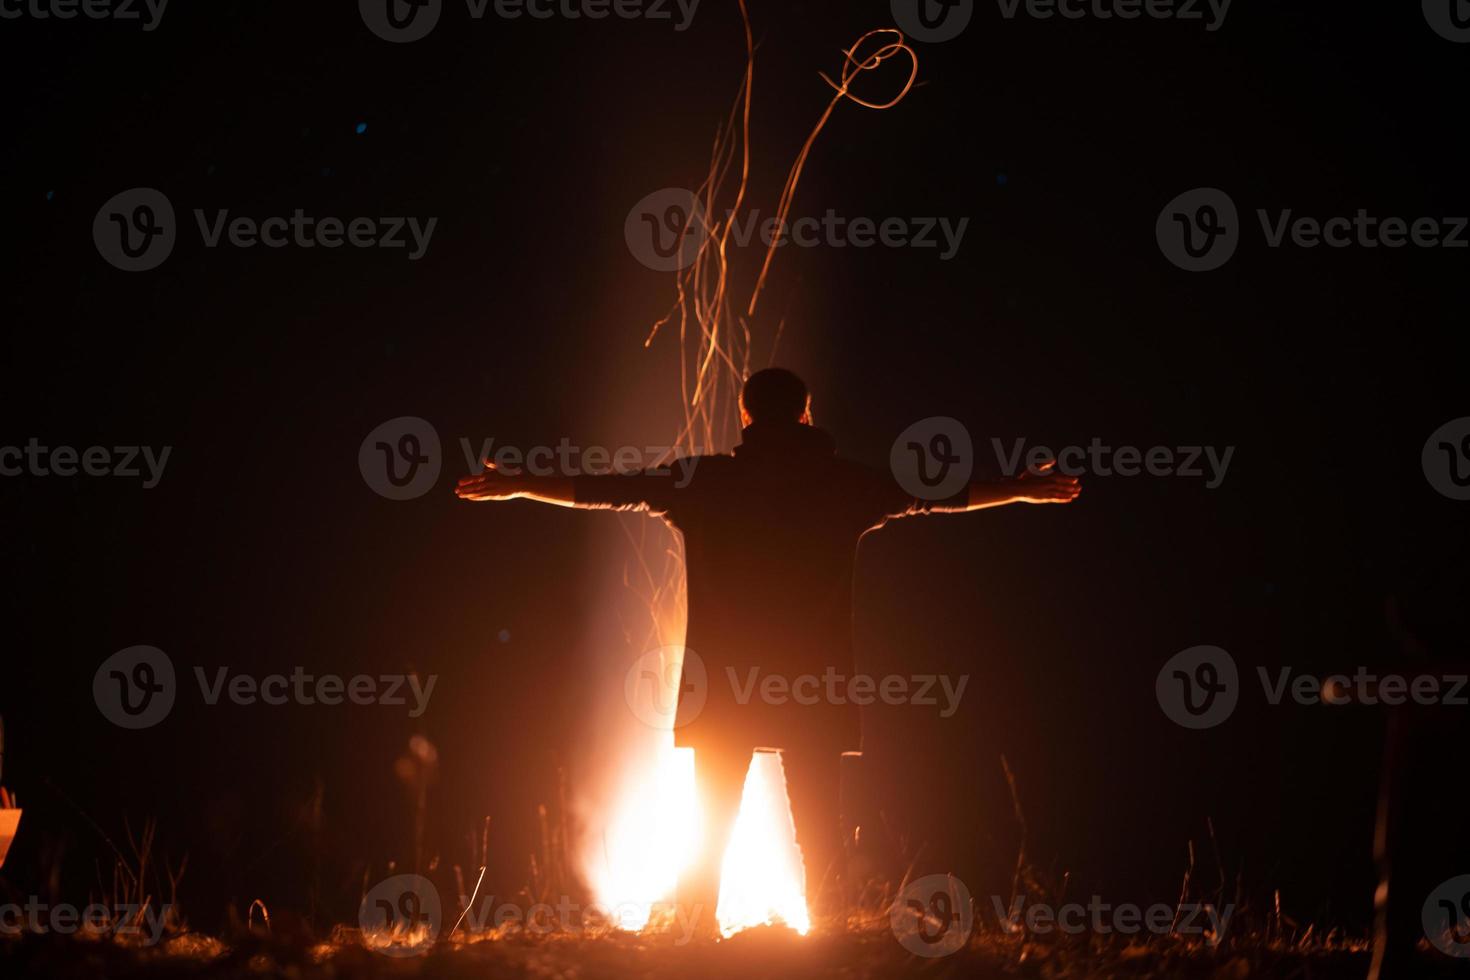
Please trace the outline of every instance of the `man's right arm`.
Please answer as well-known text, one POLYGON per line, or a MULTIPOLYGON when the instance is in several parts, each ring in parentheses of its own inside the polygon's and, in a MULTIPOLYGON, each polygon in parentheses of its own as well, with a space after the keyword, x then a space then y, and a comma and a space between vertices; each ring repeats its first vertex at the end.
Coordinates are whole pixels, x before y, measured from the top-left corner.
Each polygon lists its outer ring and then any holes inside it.
MULTIPOLYGON (((488 464, 481 473, 459 480, 455 490, 456 497, 471 501, 497 501, 524 499, 566 507, 578 507, 573 478, 557 475, 507 474, 488 464)), ((582 504, 583 508, 597 506, 593 504, 582 504)))
POLYGON ((1055 473, 1049 463, 1035 472, 1026 471, 1015 477, 972 483, 947 499, 926 499, 913 496, 890 481, 886 475, 880 479, 879 492, 882 499, 881 508, 888 518, 927 514, 957 514, 1020 503, 1035 504, 1065 504, 1075 499, 1081 491, 1080 481, 1077 477, 1055 473))
MULTIPOLYGON (((459 498, 472 501, 495 501, 525 499, 570 508, 600 510, 645 511, 658 515, 667 515, 682 485, 670 469, 645 470, 626 474, 584 474, 576 476, 505 473, 488 461, 482 473, 459 480, 455 493, 459 498)), ((684 480, 691 468, 685 470, 684 480)))

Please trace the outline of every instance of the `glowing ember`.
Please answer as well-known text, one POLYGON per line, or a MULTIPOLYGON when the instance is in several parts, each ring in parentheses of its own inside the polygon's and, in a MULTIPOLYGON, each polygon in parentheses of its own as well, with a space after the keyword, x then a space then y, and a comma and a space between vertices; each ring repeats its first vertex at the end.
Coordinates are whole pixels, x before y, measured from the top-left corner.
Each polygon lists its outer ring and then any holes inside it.
POLYGON ((723 862, 717 916, 722 935, 728 937, 743 929, 761 925, 782 923, 805 936, 811 925, 806 900, 802 856, 796 841, 780 751, 758 748, 746 776, 739 812, 723 862))
POLYGON ((698 847, 700 819, 695 787, 694 750, 674 747, 672 732, 663 733, 655 761, 645 769, 629 770, 639 776, 626 786, 616 817, 607 830, 601 879, 594 888, 615 924, 624 930, 639 931, 647 925, 655 905, 672 899, 679 874, 690 863, 698 847))

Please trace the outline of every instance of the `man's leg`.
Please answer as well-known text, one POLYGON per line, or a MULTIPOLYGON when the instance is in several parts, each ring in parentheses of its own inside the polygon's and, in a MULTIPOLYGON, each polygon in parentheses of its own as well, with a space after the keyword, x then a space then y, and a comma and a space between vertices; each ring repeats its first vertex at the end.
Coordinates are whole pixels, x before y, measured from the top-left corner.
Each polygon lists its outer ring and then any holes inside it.
POLYGON ((792 806, 797 842, 802 851, 806 872, 807 902, 815 917, 842 910, 839 882, 843 854, 839 823, 840 755, 839 751, 811 748, 798 748, 782 754, 788 791, 792 806))
POLYGON ((721 866, 738 811, 745 777, 751 757, 751 749, 716 750, 701 748, 695 752, 696 779, 702 816, 702 836, 696 860, 679 880, 680 928, 690 929, 700 936, 714 936, 718 928, 716 918, 721 866))

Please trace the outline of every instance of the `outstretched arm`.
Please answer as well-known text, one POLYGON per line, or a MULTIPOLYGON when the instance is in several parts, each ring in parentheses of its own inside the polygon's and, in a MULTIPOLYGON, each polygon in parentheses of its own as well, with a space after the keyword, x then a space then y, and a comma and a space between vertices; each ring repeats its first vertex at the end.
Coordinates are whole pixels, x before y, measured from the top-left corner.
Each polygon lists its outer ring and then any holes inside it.
POLYGON ((570 477, 552 475, 510 474, 501 471, 488 462, 480 474, 462 478, 457 485, 454 493, 461 499, 472 501, 497 501, 525 499, 567 507, 577 507, 573 481, 570 477))
POLYGON ((584 474, 573 476, 502 471, 487 459, 482 473, 459 480, 455 492, 462 499, 474 501, 525 499, 571 508, 594 510, 642 511, 658 516, 667 516, 676 498, 689 480, 698 457, 686 457, 675 467, 660 467, 628 473, 584 474))
POLYGON ((934 507, 931 512, 942 513, 961 513, 1018 503, 1043 504, 1068 504, 1079 495, 1081 490, 1079 478, 1053 472, 1054 460, 1043 465, 1039 474, 1026 470, 1016 477, 971 484, 968 489, 968 499, 964 505, 942 505, 934 507))

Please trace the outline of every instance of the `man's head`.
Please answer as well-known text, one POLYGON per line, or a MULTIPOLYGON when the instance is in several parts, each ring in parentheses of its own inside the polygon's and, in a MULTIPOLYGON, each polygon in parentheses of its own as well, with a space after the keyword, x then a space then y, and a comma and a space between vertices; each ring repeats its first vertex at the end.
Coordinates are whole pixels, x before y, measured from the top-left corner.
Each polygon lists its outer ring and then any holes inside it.
POLYGON ((782 368, 768 368, 756 372, 747 379, 742 390, 740 401, 743 424, 796 422, 811 425, 810 397, 806 385, 796 374, 782 368))

